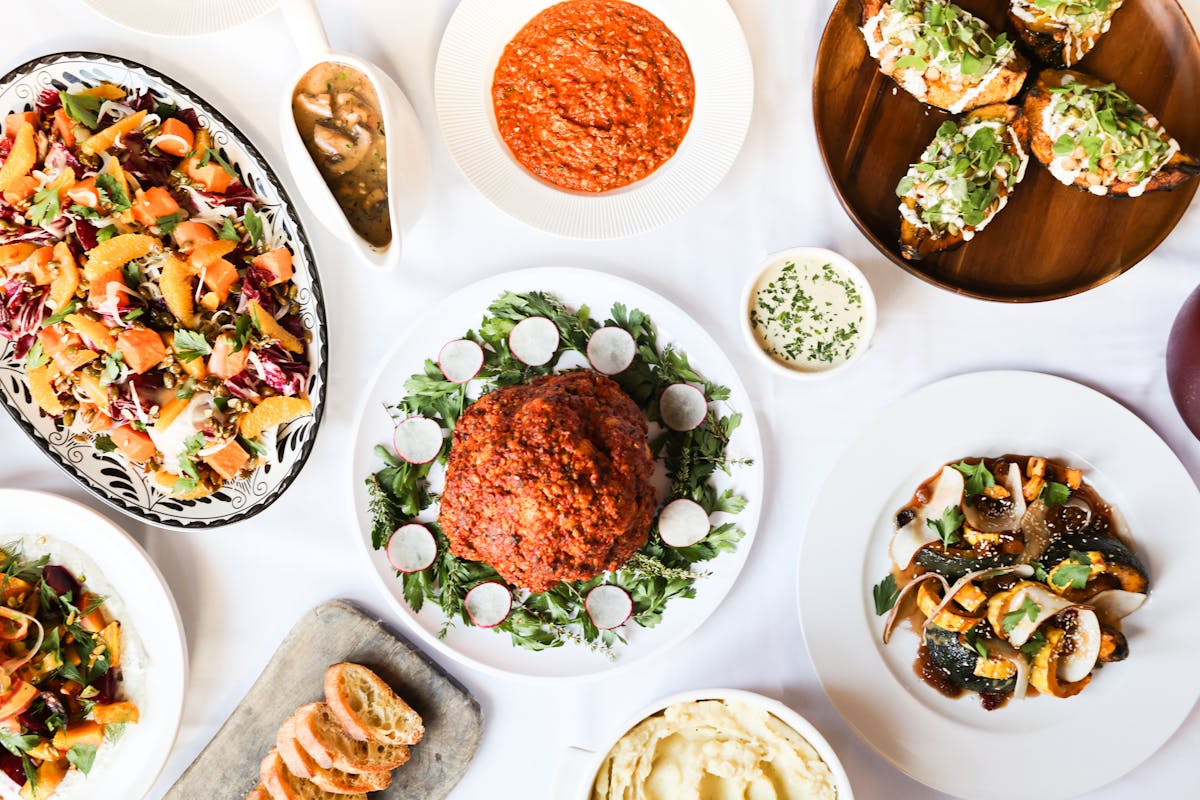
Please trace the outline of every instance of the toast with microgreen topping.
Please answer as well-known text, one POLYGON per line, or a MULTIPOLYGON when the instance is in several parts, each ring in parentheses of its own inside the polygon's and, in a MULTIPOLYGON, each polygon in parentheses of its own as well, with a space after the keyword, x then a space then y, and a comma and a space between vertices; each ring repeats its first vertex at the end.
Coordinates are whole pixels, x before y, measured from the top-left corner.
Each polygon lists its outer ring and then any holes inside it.
POLYGON ((879 63, 881 71, 922 102, 957 114, 984 106, 1008 101, 1020 91, 1029 68, 1028 62, 1003 32, 994 37, 986 22, 947 0, 862 0, 862 31, 870 53, 879 63))
POLYGON ((1018 106, 1000 103, 981 108, 958 120, 948 120, 940 126, 934 139, 900 181, 895 191, 900 199, 900 242, 902 255, 908 260, 918 260, 958 246, 981 232, 1006 204, 1009 196, 1024 176, 1028 162, 1029 124, 1018 106))
POLYGON ((1100 37, 1110 29, 1113 16, 1125 0, 1011 0, 1008 16, 1022 40, 1043 61, 1052 66, 1068 67, 1078 63, 1093 49, 1100 37))
POLYGON ((1157 118, 1113 84, 1073 70, 1044 70, 1024 100, 1024 110, 1033 127, 1031 145, 1034 155, 1062 183, 1099 195, 1137 197, 1149 192, 1174 189, 1200 172, 1200 160, 1184 153, 1157 118))

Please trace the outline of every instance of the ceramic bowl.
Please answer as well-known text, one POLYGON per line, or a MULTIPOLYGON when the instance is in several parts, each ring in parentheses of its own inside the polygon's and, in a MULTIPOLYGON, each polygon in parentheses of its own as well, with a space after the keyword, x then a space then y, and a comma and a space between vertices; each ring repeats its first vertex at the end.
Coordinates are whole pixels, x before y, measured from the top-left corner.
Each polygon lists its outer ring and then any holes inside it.
POLYGON ((827 249, 811 247, 797 247, 775 253, 767 257, 749 278, 743 290, 739 306, 740 326, 746 345, 758 363, 777 375, 801 381, 822 379, 840 373, 858 362, 869 349, 877 325, 877 308, 874 293, 867 279, 859 268, 843 256, 827 249), (862 295, 864 318, 861 344, 847 361, 827 369, 807 369, 789 366, 766 353, 759 344, 750 321, 751 298, 755 287, 765 272, 785 260, 819 260, 834 265, 852 279, 862 295))

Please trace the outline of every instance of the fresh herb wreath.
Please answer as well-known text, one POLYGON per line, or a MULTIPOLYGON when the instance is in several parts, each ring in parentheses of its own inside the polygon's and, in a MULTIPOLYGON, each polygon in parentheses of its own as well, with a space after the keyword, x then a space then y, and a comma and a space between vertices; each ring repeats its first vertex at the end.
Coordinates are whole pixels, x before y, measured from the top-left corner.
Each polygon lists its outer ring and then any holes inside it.
MULTIPOLYGON (((649 444, 653 459, 662 463, 670 483, 667 501, 684 498, 699 504, 709 515, 720 512, 736 515, 746 508, 747 499, 729 489, 718 493, 713 476, 753 462, 727 456, 729 440, 742 421, 741 413, 720 414, 711 404, 728 400, 729 389, 709 381, 690 365, 686 356, 669 345, 660 347, 649 315, 616 302, 603 326, 592 318, 586 305, 573 313, 552 295, 544 292, 505 293, 492 303, 480 325, 464 335, 483 349, 483 365, 470 384, 450 382, 433 359, 405 382, 406 398, 387 409, 397 421, 418 415, 435 421, 450 434, 465 408, 484 393, 562 371, 559 366, 564 357, 586 356, 589 340, 600 327, 622 327, 637 345, 631 365, 612 377, 654 423, 661 423, 658 399, 667 387, 686 382, 701 389, 710 407, 702 423, 690 431, 675 431, 660 424, 661 432, 653 432, 649 444), (530 367, 514 356, 509 347, 509 333, 521 321, 536 317, 548 319, 558 328, 559 344, 549 362, 530 367)), ((616 630, 600 630, 586 614, 584 597, 599 584, 614 584, 627 592, 632 602, 632 622, 647 628, 658 625, 670 599, 696 597, 695 583, 709 574, 694 566, 736 549, 745 532, 732 521, 710 527, 707 536, 687 547, 666 546, 658 532, 658 511, 647 543, 620 569, 585 581, 565 582, 536 594, 505 583, 490 565, 455 557, 437 523, 418 519, 440 499, 429 485, 433 464, 446 465, 452 437, 444 434, 441 452, 430 463, 416 464, 399 459, 387 445, 374 448, 385 465, 366 479, 374 549, 385 548, 394 531, 406 524, 419 521, 433 534, 438 552, 428 567, 415 572, 399 573, 406 602, 417 613, 429 601, 441 608, 447 618, 439 635, 444 636, 457 619, 474 626, 466 607, 467 592, 484 583, 503 583, 513 595, 510 613, 491 629, 508 633, 514 644, 534 651, 580 643, 615 660, 614 644, 626 641, 616 630)))

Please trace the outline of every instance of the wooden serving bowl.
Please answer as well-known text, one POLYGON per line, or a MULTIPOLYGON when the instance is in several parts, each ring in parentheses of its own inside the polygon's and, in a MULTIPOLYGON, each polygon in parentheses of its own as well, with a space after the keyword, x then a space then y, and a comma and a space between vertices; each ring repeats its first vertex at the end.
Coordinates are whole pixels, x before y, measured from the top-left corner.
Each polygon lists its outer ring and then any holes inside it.
MULTIPOLYGON (((898 199, 893 189, 950 114, 921 103, 880 72, 858 28, 861 18, 860 0, 838 0, 824 33, 817 56, 813 102, 818 145, 839 199, 858 227, 887 258, 916 276, 949 290, 979 298, 1010 302, 1032 302, 1061 298, 1091 289, 1130 269, 1158 246, 1178 223, 1200 185, 1196 177, 1172 192, 1149 193, 1137 199, 1098 197, 1060 183, 1034 158, 1006 208, 976 237, 959 248, 917 262, 900 256, 898 199)), ((1178 0, 1126 0, 1096 48, 1075 68, 1113 82, 1157 116, 1186 153, 1200 154, 1200 41, 1178 0)), ((1006 18, 1007 0, 955 0, 997 29, 1017 38, 1006 18)), ((1042 65, 1035 61, 1026 85, 1031 85, 1042 65)))

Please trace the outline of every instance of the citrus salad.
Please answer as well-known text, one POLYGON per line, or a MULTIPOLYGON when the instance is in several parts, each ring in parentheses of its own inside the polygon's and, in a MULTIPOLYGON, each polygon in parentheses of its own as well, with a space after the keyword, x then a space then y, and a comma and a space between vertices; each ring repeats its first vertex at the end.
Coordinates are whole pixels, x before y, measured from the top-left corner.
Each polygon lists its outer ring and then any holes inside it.
POLYGON ((14 358, 23 359, 30 395, 44 413, 91 436, 96 449, 119 452, 150 475, 161 490, 183 500, 201 497, 264 463, 276 426, 309 413, 307 339, 296 299, 292 256, 275 225, 274 212, 264 207, 222 155, 193 110, 166 103, 152 93, 107 84, 42 92, 33 110, 7 115, 0 145, 0 336, 15 342, 14 358))

